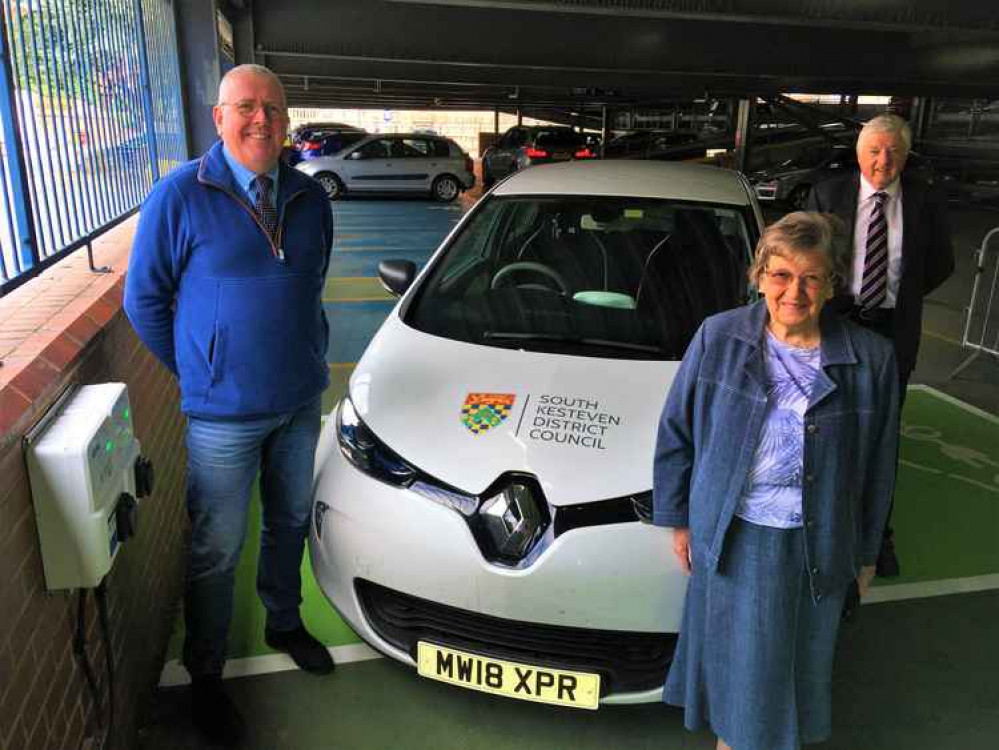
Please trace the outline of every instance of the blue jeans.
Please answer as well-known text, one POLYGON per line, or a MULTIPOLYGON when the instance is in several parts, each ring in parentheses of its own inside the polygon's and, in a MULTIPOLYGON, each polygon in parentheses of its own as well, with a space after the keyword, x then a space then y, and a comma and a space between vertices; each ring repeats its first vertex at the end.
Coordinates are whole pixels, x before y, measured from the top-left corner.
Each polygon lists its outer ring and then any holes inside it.
POLYGON ((320 430, 320 398, 315 399, 293 413, 267 418, 242 420, 216 420, 189 418, 187 432, 188 469, 187 486, 187 508, 192 527, 185 595, 186 635, 182 659, 191 676, 220 675, 225 662, 227 638, 232 617, 235 571, 245 539, 251 486, 259 471, 262 506, 261 543, 256 589, 267 611, 267 627, 278 632, 300 627, 301 580, 300 569, 309 521, 315 450, 320 430))

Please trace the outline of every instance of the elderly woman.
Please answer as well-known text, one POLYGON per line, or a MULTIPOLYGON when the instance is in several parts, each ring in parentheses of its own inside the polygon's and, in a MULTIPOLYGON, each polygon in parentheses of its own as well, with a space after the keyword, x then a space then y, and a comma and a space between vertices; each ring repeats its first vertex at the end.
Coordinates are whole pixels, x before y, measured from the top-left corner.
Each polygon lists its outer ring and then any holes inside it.
POLYGON ((897 376, 893 350, 888 340, 822 309, 846 263, 833 238, 832 216, 800 212, 788 215, 762 233, 750 274, 765 300, 707 318, 690 344, 668 397, 660 423, 654 468, 654 524, 673 528, 673 550, 690 579, 679 641, 664 693, 665 702, 684 707, 685 726, 692 730, 708 724, 718 737, 718 750, 787 750, 828 738, 831 727, 830 695, 833 654, 844 597, 854 579, 863 594, 872 576, 893 486, 897 436, 897 376))

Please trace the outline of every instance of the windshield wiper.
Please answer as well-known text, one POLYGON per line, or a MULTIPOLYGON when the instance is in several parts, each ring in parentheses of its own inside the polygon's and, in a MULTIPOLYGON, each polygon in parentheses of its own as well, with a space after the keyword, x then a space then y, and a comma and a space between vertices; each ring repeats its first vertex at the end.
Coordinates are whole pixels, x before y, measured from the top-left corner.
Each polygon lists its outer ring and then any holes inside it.
POLYGON ((486 331, 483 335, 483 341, 500 345, 513 345, 530 342, 547 342, 609 348, 656 354, 663 354, 664 350, 659 346, 634 343, 549 333, 498 332, 486 331))

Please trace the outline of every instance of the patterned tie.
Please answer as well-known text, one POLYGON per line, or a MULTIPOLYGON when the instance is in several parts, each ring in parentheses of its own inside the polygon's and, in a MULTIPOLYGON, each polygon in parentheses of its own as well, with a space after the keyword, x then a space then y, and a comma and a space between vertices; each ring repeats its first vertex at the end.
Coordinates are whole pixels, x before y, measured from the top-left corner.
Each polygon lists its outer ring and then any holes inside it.
POLYGON ((867 236, 862 286, 860 294, 860 304, 863 309, 870 309, 880 306, 886 298, 888 275, 888 227, 884 207, 888 194, 879 191, 873 194, 875 201, 870 217, 867 236))
POLYGON ((258 175, 253 182, 256 197, 254 207, 269 236, 274 237, 277 224, 277 212, 271 200, 271 193, 272 179, 266 175, 258 175))

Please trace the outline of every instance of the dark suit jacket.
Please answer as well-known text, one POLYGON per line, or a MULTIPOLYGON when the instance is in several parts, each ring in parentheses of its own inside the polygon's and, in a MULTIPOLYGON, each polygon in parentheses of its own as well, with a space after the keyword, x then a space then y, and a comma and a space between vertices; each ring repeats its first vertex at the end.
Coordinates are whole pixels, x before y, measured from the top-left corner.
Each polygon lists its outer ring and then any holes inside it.
MULTIPOLYGON (((945 198, 933 185, 917 177, 902 173, 903 240, 902 245, 902 270, 896 302, 894 341, 899 371, 905 377, 914 368, 920 339, 923 298, 947 279, 954 270, 955 263, 945 198)), ((852 247, 852 242, 860 183, 859 170, 818 183, 812 190, 806 207, 810 210, 836 214, 846 223, 852 247)))

